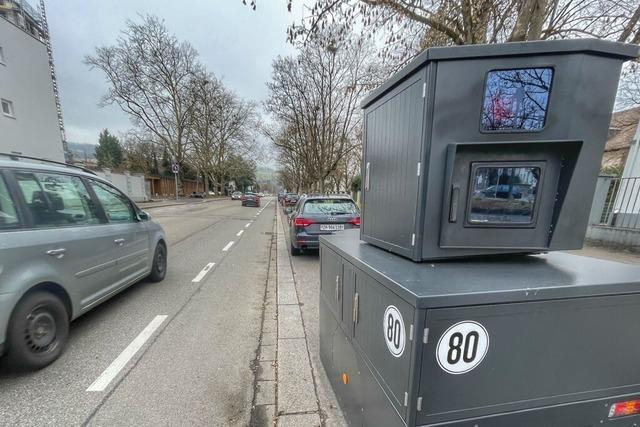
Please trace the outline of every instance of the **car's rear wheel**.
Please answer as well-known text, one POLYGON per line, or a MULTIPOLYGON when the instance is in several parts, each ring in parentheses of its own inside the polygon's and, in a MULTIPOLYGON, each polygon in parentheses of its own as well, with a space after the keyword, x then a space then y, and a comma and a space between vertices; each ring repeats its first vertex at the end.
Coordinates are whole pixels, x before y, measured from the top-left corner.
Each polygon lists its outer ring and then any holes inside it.
POLYGON ((293 256, 297 256, 301 255, 301 250, 300 248, 296 248, 292 243, 291 246, 291 255, 293 256))
POLYGON ((167 253, 166 246, 161 242, 157 244, 152 262, 152 267, 151 272, 149 275, 149 279, 154 282, 160 282, 165 278, 167 266, 167 253))
POLYGON ((56 296, 48 292, 38 291, 26 295, 17 304, 11 316, 8 328, 6 363, 17 369, 28 370, 37 370, 45 367, 57 359, 60 355, 68 339, 69 331, 69 315, 63 302, 56 296))

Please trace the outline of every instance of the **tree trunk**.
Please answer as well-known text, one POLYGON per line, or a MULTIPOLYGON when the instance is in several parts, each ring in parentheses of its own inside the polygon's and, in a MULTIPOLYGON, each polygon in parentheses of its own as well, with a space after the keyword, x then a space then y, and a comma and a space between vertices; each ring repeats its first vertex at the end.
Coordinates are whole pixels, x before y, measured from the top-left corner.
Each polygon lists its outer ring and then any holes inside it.
POLYGON ((546 10, 548 4, 548 0, 520 0, 518 8, 518 15, 512 32, 509 41, 518 41, 535 40, 540 39, 546 10))

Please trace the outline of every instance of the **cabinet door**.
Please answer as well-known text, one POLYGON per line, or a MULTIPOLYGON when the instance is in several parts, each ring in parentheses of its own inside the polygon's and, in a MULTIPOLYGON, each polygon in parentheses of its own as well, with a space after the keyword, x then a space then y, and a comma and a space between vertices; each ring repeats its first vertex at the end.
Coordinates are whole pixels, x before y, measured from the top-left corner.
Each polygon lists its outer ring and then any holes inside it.
POLYGON ((355 268, 349 262, 343 261, 342 268, 343 275, 342 278, 342 301, 343 323, 343 328, 348 337, 353 338, 354 330, 353 304, 355 292, 355 268))
POLYGON ((357 315, 354 330, 354 340, 358 343, 372 367, 374 372, 399 413, 406 418, 406 408, 404 404, 404 395, 408 391, 411 356, 413 352, 413 341, 410 337, 410 333, 415 311, 413 307, 374 279, 361 271, 357 269, 355 283, 355 293, 357 315))
POLYGON ((320 250, 321 262, 320 261, 321 277, 321 293, 328 306, 329 309, 333 314, 338 322, 342 322, 343 318, 342 307, 342 258, 337 254, 323 245, 320 250))
POLYGON ((361 230, 364 240, 372 241, 405 256, 412 256, 413 250, 419 181, 418 170, 423 140, 424 99, 422 95, 423 91, 424 73, 419 73, 415 77, 402 84, 394 95, 388 95, 382 103, 367 110, 365 118, 364 178, 362 226, 361 230))

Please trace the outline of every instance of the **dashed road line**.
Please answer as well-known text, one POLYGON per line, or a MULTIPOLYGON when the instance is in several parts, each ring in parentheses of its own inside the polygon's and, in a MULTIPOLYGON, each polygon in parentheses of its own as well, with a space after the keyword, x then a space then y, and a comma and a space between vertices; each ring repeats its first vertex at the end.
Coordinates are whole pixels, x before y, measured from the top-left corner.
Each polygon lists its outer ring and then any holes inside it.
POLYGON ((251 224, 252 222, 250 222, 244 225, 246 226, 243 227, 248 228, 251 224))
POLYGON ((230 241, 222 250, 224 252, 228 251, 233 245, 235 243, 234 241, 230 241))
POLYGON ((148 340, 168 316, 166 315, 157 315, 145 328, 120 354, 85 391, 90 392, 100 392, 104 390, 148 340))
POLYGON ((211 262, 206 265, 198 274, 192 281, 193 283, 197 283, 201 281, 211 270, 215 265, 215 263, 211 262))
POLYGON ((240 237, 244 232, 244 230, 240 230, 236 235, 238 237, 240 237))

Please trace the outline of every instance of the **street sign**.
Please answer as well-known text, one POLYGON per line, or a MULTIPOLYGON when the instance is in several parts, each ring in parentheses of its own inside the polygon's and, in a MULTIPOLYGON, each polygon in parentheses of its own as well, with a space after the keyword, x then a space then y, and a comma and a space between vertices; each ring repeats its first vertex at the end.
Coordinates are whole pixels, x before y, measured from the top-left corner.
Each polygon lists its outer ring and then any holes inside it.
POLYGON ((177 174, 179 173, 179 165, 177 163, 173 163, 171 166, 172 173, 177 174))

